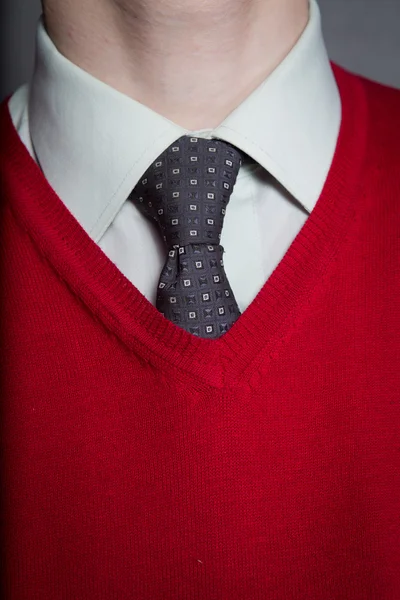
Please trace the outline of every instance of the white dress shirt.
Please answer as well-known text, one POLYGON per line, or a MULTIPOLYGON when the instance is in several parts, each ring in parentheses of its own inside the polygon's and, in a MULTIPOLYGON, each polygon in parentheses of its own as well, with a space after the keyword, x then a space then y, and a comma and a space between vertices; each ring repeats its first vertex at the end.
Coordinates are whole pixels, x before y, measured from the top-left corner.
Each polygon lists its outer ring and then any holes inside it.
POLYGON ((46 32, 41 17, 37 27, 35 68, 31 81, 17 90, 9 101, 11 117, 21 139, 56 193, 86 232, 118 268, 150 302, 155 303, 158 280, 166 258, 166 248, 157 227, 144 217, 127 197, 151 163, 174 141, 185 134, 209 138, 219 138, 235 145, 248 155, 241 168, 227 210, 220 242, 225 249, 224 260, 225 270, 241 311, 246 309, 280 261, 314 207, 322 191, 334 154, 341 121, 341 100, 322 36, 320 12, 315 0, 310 0, 309 22, 298 42, 273 73, 215 128, 189 131, 95 78, 68 60, 58 51, 46 32))

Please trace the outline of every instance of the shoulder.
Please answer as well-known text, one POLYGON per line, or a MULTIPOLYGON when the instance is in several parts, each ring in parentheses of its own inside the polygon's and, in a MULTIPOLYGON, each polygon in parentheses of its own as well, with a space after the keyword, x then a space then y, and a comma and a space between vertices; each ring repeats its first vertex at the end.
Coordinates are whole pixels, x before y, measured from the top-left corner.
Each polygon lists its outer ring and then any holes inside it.
MULTIPOLYGON (((359 79, 365 90, 366 96, 370 106, 382 113, 383 110, 386 113, 390 110, 390 115, 397 120, 397 122, 400 122, 400 89, 380 83, 371 79, 358 75, 353 75, 359 79)), ((390 116, 386 114, 386 118, 390 116)))
MULTIPOLYGON (((364 192, 371 197, 373 216, 373 221, 377 228, 380 223, 388 238, 393 241, 393 237, 387 233, 391 230, 397 240, 400 223, 400 90, 390 86, 379 83, 365 77, 353 75, 357 78, 362 89, 366 108, 366 148, 363 173, 363 185, 369 188, 364 192)), ((396 243, 397 253, 399 249, 396 243)))
POLYGON ((399 170, 400 162, 400 89, 382 84, 362 76, 357 76, 364 90, 367 105, 368 135, 369 144, 375 148, 375 160, 381 159, 387 167, 394 166, 399 170))
POLYGON ((332 61, 332 68, 341 92, 342 100, 352 104, 353 117, 358 123, 358 127, 363 127, 367 140, 367 156, 374 162, 384 163, 388 168, 391 163, 399 167, 400 155, 400 89, 380 83, 364 76, 354 73, 332 61), (358 118, 362 112, 362 118, 358 118))
POLYGON ((400 91, 394 87, 380 83, 366 77, 355 74, 333 63, 334 72, 341 91, 342 101, 352 105, 350 114, 353 121, 353 136, 362 141, 363 155, 359 183, 364 203, 372 217, 370 221, 376 226, 380 225, 387 232, 392 229, 398 236, 400 213, 400 91))

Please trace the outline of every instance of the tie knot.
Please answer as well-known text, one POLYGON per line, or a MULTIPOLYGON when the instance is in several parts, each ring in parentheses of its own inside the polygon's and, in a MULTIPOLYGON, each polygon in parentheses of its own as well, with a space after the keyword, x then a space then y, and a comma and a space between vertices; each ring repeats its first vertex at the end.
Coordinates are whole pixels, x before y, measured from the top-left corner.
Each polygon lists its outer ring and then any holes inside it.
POLYGON ((242 161, 242 156, 237 148, 221 140, 192 137, 184 135, 169 146, 151 165, 144 174, 129 197, 144 215, 157 221, 168 247, 204 243, 219 244, 225 213, 242 161))

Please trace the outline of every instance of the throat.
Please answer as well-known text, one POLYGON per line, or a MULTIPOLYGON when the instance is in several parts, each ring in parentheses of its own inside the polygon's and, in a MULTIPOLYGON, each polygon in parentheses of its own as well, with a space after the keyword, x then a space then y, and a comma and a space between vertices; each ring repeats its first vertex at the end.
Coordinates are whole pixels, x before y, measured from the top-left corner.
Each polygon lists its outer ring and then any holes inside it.
POLYGON ((308 21, 308 0, 220 0, 216 2, 212 0, 179 0, 83 0, 71 0, 67 4, 55 0, 47 0, 50 8, 45 13, 47 29, 61 52, 73 62, 102 81, 147 106, 172 121, 189 130, 217 127, 275 68, 289 52, 303 31, 308 21))

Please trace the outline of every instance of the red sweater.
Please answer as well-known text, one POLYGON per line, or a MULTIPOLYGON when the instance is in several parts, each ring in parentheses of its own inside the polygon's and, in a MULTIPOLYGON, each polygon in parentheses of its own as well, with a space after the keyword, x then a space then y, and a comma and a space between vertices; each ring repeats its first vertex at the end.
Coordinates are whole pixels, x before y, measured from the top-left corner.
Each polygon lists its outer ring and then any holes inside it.
POLYGON ((2 476, 5 484, 4 513, 5 590, 7 600, 395 600, 400 598, 400 125, 400 92, 335 69, 343 104, 342 126, 333 163, 320 199, 293 244, 253 302, 229 332, 218 340, 201 340, 165 320, 93 242, 55 194, 21 142, 4 102, 0 110, 2 137, 0 153, 2 188, 1 240, 2 306, 2 476))

